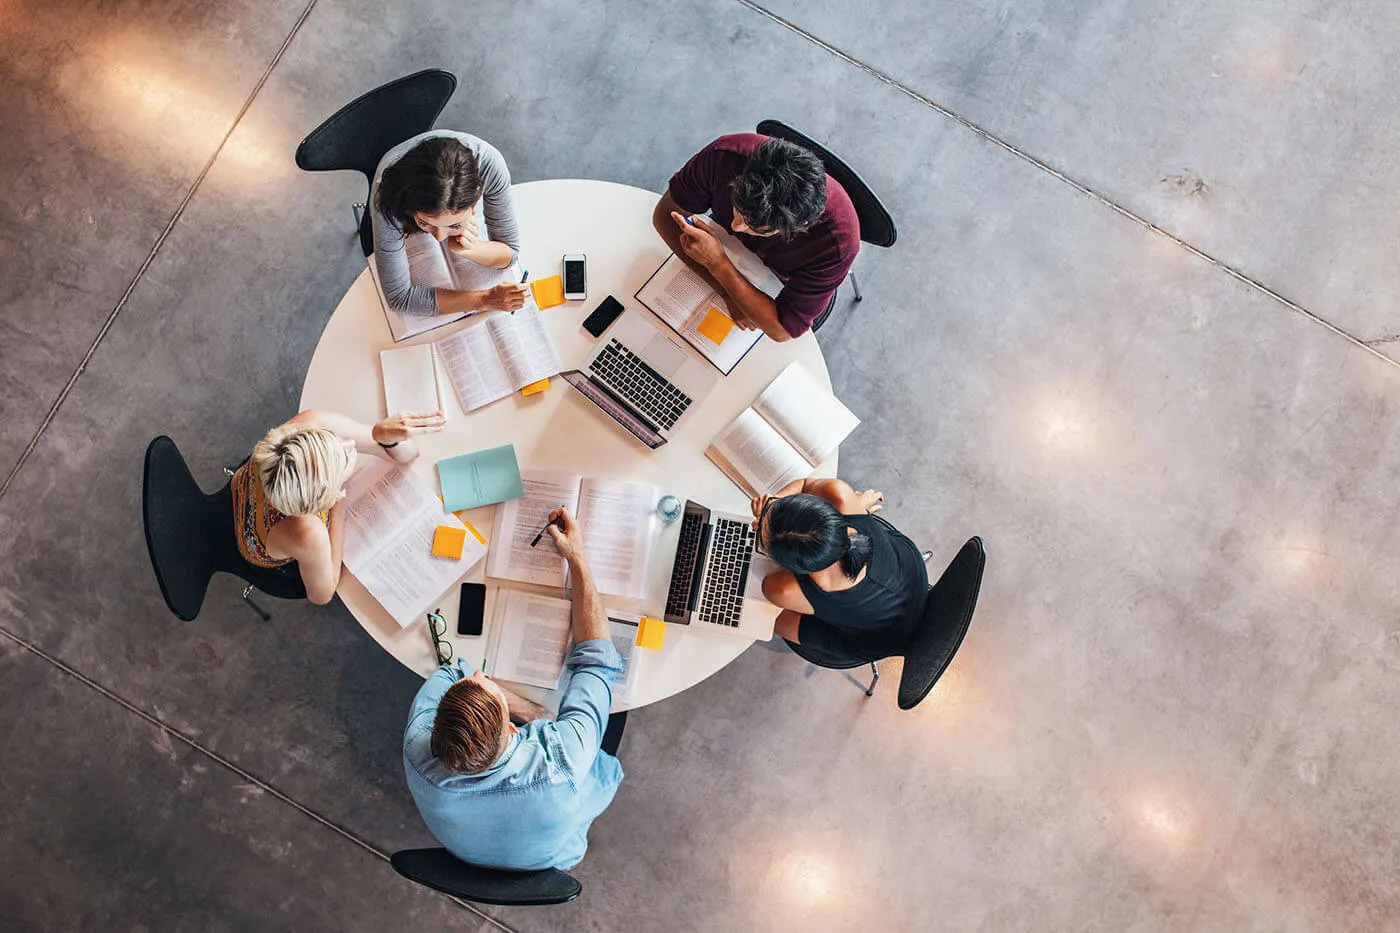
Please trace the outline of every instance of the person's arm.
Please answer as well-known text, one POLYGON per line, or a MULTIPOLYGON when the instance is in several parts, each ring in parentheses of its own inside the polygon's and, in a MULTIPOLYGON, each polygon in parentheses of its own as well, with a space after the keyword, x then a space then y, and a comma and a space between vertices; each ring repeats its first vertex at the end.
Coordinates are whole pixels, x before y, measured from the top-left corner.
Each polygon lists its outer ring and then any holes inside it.
POLYGON ((325 525, 314 515, 287 516, 270 530, 267 537, 267 547, 295 559, 309 601, 316 605, 326 605, 333 599, 339 582, 342 566, 343 529, 345 501, 343 497, 331 510, 325 525))
POLYGON ((771 573, 763 579, 762 590, 765 598, 775 606, 801 614, 810 614, 814 612, 814 608, 803 593, 792 571, 780 569, 771 573))
MULTIPOLYGON (((857 491, 846 482, 837 478, 808 478, 793 481, 775 493, 771 498, 780 498, 800 493, 816 495, 831 503, 843 514, 875 513, 883 507, 883 493, 875 490, 857 491)), ((762 508, 764 497, 760 496, 755 499, 752 506, 756 518, 762 508)))
POLYGON ((482 141, 477 152, 478 165, 481 178, 484 215, 490 240, 483 241, 483 249, 488 250, 487 261, 474 259, 482 264, 495 268, 504 268, 518 259, 520 246, 519 230, 515 212, 509 169, 504 158, 496 148, 482 141))
POLYGON ((517 724, 522 724, 538 720, 548 719, 552 716, 546 708, 513 692, 497 681, 498 686, 506 697, 508 713, 511 721, 517 724))
POLYGON ((679 243, 678 253, 694 268, 698 265, 704 277, 725 295, 732 319, 743 329, 759 329, 776 342, 791 340, 792 336, 780 321, 776 302, 750 283, 730 260, 719 239, 702 220, 690 221, 679 211, 669 216, 679 243))
POLYGON ((402 464, 411 463, 419 454, 418 448, 413 438, 423 433, 437 433, 443 429, 445 418, 440 412, 428 413, 401 413, 384 418, 372 425, 367 425, 341 414, 319 409, 309 409, 295 415, 289 422, 330 430, 342 439, 353 441, 358 452, 381 456, 402 464))

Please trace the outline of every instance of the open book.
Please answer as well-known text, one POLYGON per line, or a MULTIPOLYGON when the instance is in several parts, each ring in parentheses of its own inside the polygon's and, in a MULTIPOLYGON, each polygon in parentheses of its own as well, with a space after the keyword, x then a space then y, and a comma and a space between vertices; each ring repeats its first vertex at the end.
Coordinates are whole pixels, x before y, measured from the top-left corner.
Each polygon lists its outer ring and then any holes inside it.
MULTIPOLYGON (((521 591, 499 589, 492 617, 492 634, 486 655, 485 671, 493 678, 551 689, 559 686, 571 644, 571 601, 521 591)), ((636 681, 636 663, 641 652, 634 651, 640 617, 608 610, 610 636, 625 664, 613 687, 613 706, 628 700, 636 681)))
POLYGON ((654 485, 612 480, 587 479, 576 475, 544 471, 520 471, 524 497, 501 503, 497 509, 493 542, 485 570, 489 577, 563 588, 568 584, 567 564, 557 550, 551 536, 546 533, 535 547, 529 546, 546 524, 548 514, 556 508, 566 507, 583 526, 586 556, 600 593, 631 598, 643 597, 655 525, 653 518, 659 491, 654 485))
POLYGON ((386 318, 392 339, 396 343, 421 333, 429 331, 464 318, 466 313, 418 315, 409 315, 393 309, 385 297, 373 256, 368 259, 368 266, 376 293, 386 318))
POLYGON ((750 496, 774 493, 792 481, 810 476, 817 466, 830 457, 861 421, 826 389, 799 363, 794 362, 784 369, 755 401, 715 438, 705 455, 750 496))
POLYGON ((527 298, 526 306, 515 312, 492 312, 435 343, 441 361, 464 409, 470 412, 561 371, 563 366, 533 300, 527 298))
POLYGON ((438 525, 466 528, 460 520, 446 511, 427 483, 410 471, 376 458, 372 464, 356 473, 348 484, 343 545, 343 563, 401 626, 407 626, 424 613, 485 554, 486 549, 474 535, 467 534, 462 558, 454 560, 431 555, 434 532, 438 525))
MULTIPOLYGON (((635 294, 636 299, 654 313, 727 376, 763 335, 762 330, 742 330, 733 324, 725 297, 676 255, 672 253, 635 294)), ((769 297, 776 298, 783 286, 775 274, 754 254, 715 222, 705 224, 722 242, 728 257, 742 275, 769 297)))

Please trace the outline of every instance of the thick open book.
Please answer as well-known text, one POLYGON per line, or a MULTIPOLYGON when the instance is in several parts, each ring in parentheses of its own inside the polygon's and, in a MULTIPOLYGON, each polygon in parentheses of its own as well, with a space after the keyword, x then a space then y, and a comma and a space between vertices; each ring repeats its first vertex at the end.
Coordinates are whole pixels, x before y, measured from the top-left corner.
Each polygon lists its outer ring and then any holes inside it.
POLYGON ((600 593, 629 598, 641 598, 645 592, 646 574, 655 533, 654 510, 660 492, 654 485, 622 481, 593 479, 565 473, 521 470, 523 497, 501 503, 497 508, 492 545, 485 570, 489 577, 563 588, 568 584, 567 564, 554 546, 552 537, 546 533, 535 547, 529 546, 547 522, 549 512, 564 506, 577 518, 584 530, 586 556, 600 593))
MULTIPOLYGON (((493 613, 492 635, 487 648, 485 670, 493 678, 551 689, 560 685, 571 643, 571 603, 567 600, 503 588, 498 591, 493 613)), ((636 668, 640 652, 634 650, 640 616, 608 610, 610 633, 614 645, 623 659, 624 668, 613 685, 613 706, 627 701, 637 681, 636 668)))
POLYGON ((406 626, 428 611, 487 551, 474 535, 468 533, 461 559, 436 558, 431 552, 435 529, 441 524, 464 529, 462 522, 446 511, 427 483, 410 471, 376 458, 372 464, 356 473, 348 484, 343 545, 343 563, 401 626, 406 626))
POLYGON ((453 334, 434 343, 441 361, 464 409, 469 412, 502 398, 531 384, 558 374, 563 366, 533 300, 527 298, 526 306, 515 312, 491 312, 468 324, 453 334))
MULTIPOLYGON (((469 290, 472 281, 477 289, 484 287, 481 283, 482 268, 459 256, 427 233, 417 232, 405 236, 404 251, 409 264, 410 284, 455 290, 469 290)), ((394 341, 398 342, 464 318, 468 313, 409 315, 392 309, 385 298, 375 262, 372 255, 367 263, 394 341)), ((512 263, 500 271, 493 284, 520 281, 521 271, 518 263, 512 263)))
POLYGON ((387 322, 393 342, 399 342, 411 337, 437 328, 464 318, 466 313, 426 315, 408 315, 393 309, 385 297, 372 255, 367 263, 376 293, 387 322))
MULTIPOLYGON (((636 298, 727 376, 763 335, 762 330, 742 330, 733 324, 726 298, 676 255, 672 253, 635 294, 636 298)), ((783 287, 776 275, 735 238, 716 223, 711 222, 706 225, 722 242, 730 260, 751 284, 774 299, 783 287)))
POLYGON ((784 369, 752 404, 715 438, 705 455, 750 496, 774 493, 792 481, 810 476, 817 466, 830 457, 861 421, 826 389, 799 363, 794 362, 784 369))

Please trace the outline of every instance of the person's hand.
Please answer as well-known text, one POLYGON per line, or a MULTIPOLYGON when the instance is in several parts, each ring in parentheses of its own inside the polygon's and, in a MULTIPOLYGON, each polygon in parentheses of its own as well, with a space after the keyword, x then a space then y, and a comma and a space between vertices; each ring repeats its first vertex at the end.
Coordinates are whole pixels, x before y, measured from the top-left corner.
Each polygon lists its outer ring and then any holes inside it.
POLYGON ((473 249, 478 241, 479 231, 474 209, 468 213, 461 231, 448 238, 446 242, 448 249, 455 253, 462 254, 467 254, 473 249))
POLYGON ((523 307, 525 303, 528 286, 523 284, 507 283, 502 283, 484 291, 482 295, 482 310, 501 310, 513 312, 523 307))
POLYGON ((761 514, 768 501, 774 497, 764 494, 751 498, 751 512, 756 520, 761 514))
POLYGON ((879 511, 883 506, 883 502, 884 498, 883 493, 875 490, 866 490, 857 494, 859 504, 864 508, 867 513, 872 514, 879 511))
POLYGON ((728 315, 734 323, 740 330, 749 331, 759 329, 759 325, 742 312, 738 307, 731 305, 728 310, 728 315))
POLYGON ((567 509, 559 508, 549 513, 547 530, 560 554, 567 560, 572 561, 581 560, 583 555, 583 533, 580 525, 567 509))
POLYGON ((685 216, 677 212, 672 212, 671 216, 679 227, 680 245, 687 256, 708 269, 725 258, 724 248, 720 241, 703 222, 689 222, 685 216))
POLYGON ((404 412, 389 416, 376 423, 372 428, 372 436, 375 442, 382 445, 392 445, 408 440, 417 435, 442 431, 445 424, 445 417, 441 412, 423 413, 408 413, 404 412))

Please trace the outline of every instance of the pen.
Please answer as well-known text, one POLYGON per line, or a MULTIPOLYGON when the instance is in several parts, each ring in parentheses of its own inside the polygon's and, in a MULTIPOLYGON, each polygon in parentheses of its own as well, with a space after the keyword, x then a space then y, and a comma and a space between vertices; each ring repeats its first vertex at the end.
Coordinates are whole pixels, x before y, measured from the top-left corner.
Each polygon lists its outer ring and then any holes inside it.
POLYGON ((542 539, 548 529, 552 525, 556 525, 562 528, 562 523, 557 522, 554 520, 549 520, 546 524, 536 536, 531 543, 532 548, 536 547, 542 539))
POLYGON ((520 284, 525 284, 528 278, 528 270, 524 270, 521 277, 520 284))
POLYGON ((686 223, 693 227, 698 227, 698 226, 690 215, 684 215, 684 219, 686 223))

